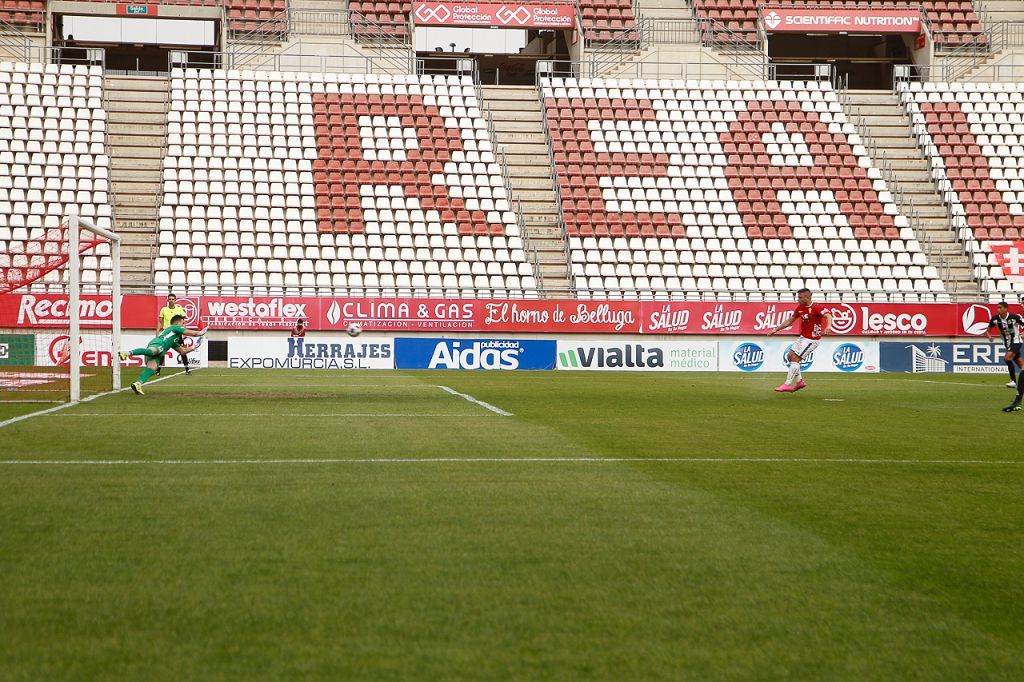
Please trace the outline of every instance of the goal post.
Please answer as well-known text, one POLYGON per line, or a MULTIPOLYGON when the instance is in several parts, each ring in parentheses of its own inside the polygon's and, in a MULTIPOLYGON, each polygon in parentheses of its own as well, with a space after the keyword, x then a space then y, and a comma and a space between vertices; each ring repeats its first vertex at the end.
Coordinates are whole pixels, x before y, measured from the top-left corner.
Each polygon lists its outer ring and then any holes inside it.
POLYGON ((97 226, 86 218, 78 216, 76 211, 70 211, 67 218, 69 241, 68 249, 69 295, 68 308, 69 312, 70 392, 69 401, 78 403, 81 399, 81 370, 82 366, 81 347, 81 272, 80 231, 84 229, 109 241, 111 256, 111 390, 118 390, 121 386, 121 366, 117 355, 121 345, 120 333, 122 300, 120 286, 120 237, 113 232, 97 226))
POLYGON ((86 396, 121 388, 121 368, 117 353, 121 345, 121 327, 120 236, 68 206, 66 214, 40 218, 15 216, 0 223, 0 402, 78 402, 86 396))

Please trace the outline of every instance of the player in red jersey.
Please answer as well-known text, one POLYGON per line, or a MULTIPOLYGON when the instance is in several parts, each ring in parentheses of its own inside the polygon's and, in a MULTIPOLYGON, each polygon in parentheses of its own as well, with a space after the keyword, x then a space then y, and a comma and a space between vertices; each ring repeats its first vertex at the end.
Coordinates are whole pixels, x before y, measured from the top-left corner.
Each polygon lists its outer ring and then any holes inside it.
POLYGON ((820 343, 821 338, 827 334, 832 322, 832 315, 821 306, 812 302, 812 295, 809 289, 804 288, 797 291, 798 305, 789 319, 767 333, 770 336, 800 320, 800 335, 792 345, 787 355, 789 366, 786 382, 774 389, 778 392, 795 392, 806 387, 800 368, 801 361, 811 355, 820 343))

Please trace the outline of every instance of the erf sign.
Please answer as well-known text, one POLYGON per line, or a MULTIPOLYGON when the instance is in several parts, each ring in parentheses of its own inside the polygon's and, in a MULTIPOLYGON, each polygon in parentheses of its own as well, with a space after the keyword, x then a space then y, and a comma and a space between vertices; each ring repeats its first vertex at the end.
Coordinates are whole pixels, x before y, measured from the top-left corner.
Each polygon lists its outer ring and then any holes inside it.
POLYGON ((486 27, 513 28, 543 28, 570 29, 574 27, 575 12, 573 4, 541 3, 513 3, 509 4, 489 3, 471 3, 426 1, 414 3, 413 10, 414 23, 418 26, 486 27))
POLYGON ((921 19, 920 10, 915 8, 841 7, 818 8, 784 7, 769 7, 761 7, 761 20, 767 33, 789 32, 806 33, 912 33, 916 34, 921 32, 921 19))

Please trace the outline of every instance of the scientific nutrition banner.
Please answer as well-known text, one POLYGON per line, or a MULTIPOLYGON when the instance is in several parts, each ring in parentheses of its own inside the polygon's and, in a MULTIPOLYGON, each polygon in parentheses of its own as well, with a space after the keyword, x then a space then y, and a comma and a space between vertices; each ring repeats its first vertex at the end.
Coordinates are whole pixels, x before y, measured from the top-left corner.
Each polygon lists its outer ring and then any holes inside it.
MULTIPOLYGON (((309 331, 343 332, 351 322, 370 332, 447 332, 573 334, 742 335, 760 335, 786 319, 795 308, 795 303, 774 303, 675 301, 623 301, 446 299, 388 298, 179 296, 178 303, 186 309, 188 325, 228 330, 288 330, 300 319, 306 319, 309 331)), ((931 336, 983 336, 996 306, 978 303, 916 304, 826 303, 834 318, 832 334, 842 336, 926 337, 931 336)), ((54 295, 12 294, 0 296, 0 327, 41 328, 67 327, 67 298, 54 295)), ((124 329, 152 329, 164 298, 155 296, 126 296, 121 310, 124 329)), ((109 298, 85 296, 80 305, 83 328, 110 326, 112 307, 109 298)))

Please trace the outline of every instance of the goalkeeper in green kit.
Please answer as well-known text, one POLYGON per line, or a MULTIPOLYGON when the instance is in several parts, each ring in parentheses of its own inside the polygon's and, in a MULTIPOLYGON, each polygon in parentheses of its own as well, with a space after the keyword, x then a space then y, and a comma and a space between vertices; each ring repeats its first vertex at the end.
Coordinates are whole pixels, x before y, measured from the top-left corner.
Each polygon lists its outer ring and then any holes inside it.
POLYGON ((183 347, 183 336, 200 337, 207 333, 186 329, 182 324, 184 317, 180 315, 176 315, 170 319, 171 324, 150 341, 146 347, 134 349, 128 352, 119 352, 122 362, 130 356, 144 356, 146 360, 146 367, 140 375, 137 381, 131 384, 131 388, 137 395, 144 395, 142 385, 154 375, 164 355, 171 349, 177 347, 179 353, 184 355, 198 348, 194 346, 187 348, 183 347))

